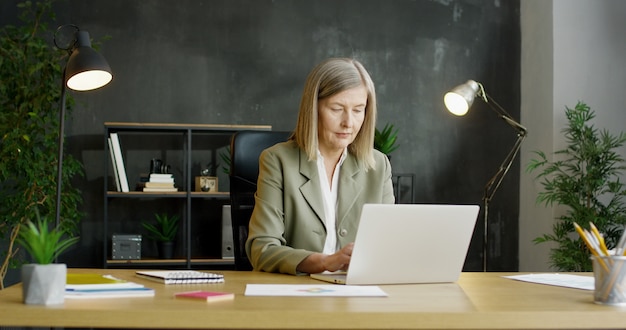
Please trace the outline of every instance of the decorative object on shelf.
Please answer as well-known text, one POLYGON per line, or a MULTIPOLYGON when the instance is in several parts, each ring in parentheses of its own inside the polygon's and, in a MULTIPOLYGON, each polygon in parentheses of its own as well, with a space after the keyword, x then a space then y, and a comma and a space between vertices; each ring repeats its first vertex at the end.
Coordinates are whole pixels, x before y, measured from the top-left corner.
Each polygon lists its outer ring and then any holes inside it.
POLYGON ((216 170, 219 166, 219 163, 209 163, 205 169, 204 167, 201 171, 201 176, 216 176, 216 170))
POLYGON ((218 177, 208 176, 199 176, 195 178, 195 190, 199 192, 214 192, 212 193, 218 192, 218 177))
POLYGON ((160 159, 152 159, 150 163, 150 174, 170 174, 171 166, 163 163, 164 162, 160 159))
POLYGON ((173 256, 174 241, 178 231, 179 215, 169 215, 165 213, 160 214, 155 212, 156 225, 152 223, 142 222, 142 226, 148 231, 147 237, 157 242, 157 246, 160 258, 165 259, 171 259, 173 256))
POLYGON ((112 248, 111 252, 113 260, 141 260, 141 248, 142 236, 134 234, 112 234, 112 248))
POLYGON ((457 116, 463 116, 467 113, 473 102, 476 96, 483 100, 500 118, 517 131, 517 139, 495 174, 485 185, 483 199, 484 224, 483 251, 483 271, 487 271, 488 251, 488 228, 489 204, 494 195, 511 166, 516 156, 519 151, 523 140, 527 134, 527 129, 519 123, 488 95, 481 84, 473 80, 468 80, 465 84, 459 85, 444 95, 444 102, 447 109, 453 114, 457 116))
MULTIPOLYGON (((18 245, 14 241, 21 226, 25 224, 26 219, 35 219, 35 208, 39 208, 42 217, 52 220, 56 211, 56 185, 60 182, 54 174, 46 175, 57 170, 57 145, 59 138, 59 106, 63 69, 61 65, 67 57, 66 52, 51 47, 50 38, 54 31, 50 31, 47 23, 55 14, 50 0, 37 1, 20 1, 15 22, 2 22, 0 30, 0 57, 2 61, 0 68, 0 118, 0 129, 2 133, 0 175, 0 237, 6 238, 6 243, 0 251, 0 290, 4 289, 4 280, 10 268, 18 268, 24 261, 21 254, 16 253, 18 245)), ((63 161, 62 174, 61 214, 59 228, 71 234, 78 233, 78 224, 84 217, 81 206, 83 200, 81 192, 70 183, 84 174, 81 161, 67 153, 63 161)), ((71 94, 67 98, 66 112, 71 113, 73 102, 71 94)))
POLYGON ((590 122, 596 115, 586 103, 578 102, 573 109, 566 107, 565 113, 569 125, 562 131, 565 137, 566 146, 562 149, 554 152, 554 160, 550 160, 543 151, 534 151, 536 158, 532 159, 526 168, 528 172, 540 170, 536 178, 540 180, 544 190, 537 195, 537 202, 549 206, 557 206, 564 207, 564 212, 555 219, 551 217, 549 221, 554 221, 551 233, 535 238, 534 242, 555 244, 550 251, 550 265, 560 271, 568 271, 581 272, 592 271, 592 263, 584 243, 575 234, 575 223, 587 229, 592 221, 603 236, 609 249, 615 248, 626 223, 626 206, 624 202, 626 191, 620 177, 626 168, 626 162, 618 151, 626 142, 626 136, 624 132, 614 135, 605 130, 599 131, 590 122))
POLYGON ((24 304, 45 305, 61 304, 64 303, 64 298, 67 268, 65 264, 59 263, 53 263, 58 256, 78 241, 78 237, 70 237, 64 238, 65 233, 57 227, 53 227, 38 215, 36 224, 30 221, 23 225, 16 240, 26 250, 33 260, 34 263, 22 265, 21 272, 21 278, 23 285, 23 300, 24 304))
POLYGON ((198 192, 214 192, 212 193, 218 192, 218 179, 216 175, 216 171, 219 166, 219 163, 209 163, 206 168, 201 169, 201 176, 195 177, 195 191, 198 192))
POLYGON ((397 138, 398 129, 395 129, 394 124, 386 124, 381 132, 378 128, 375 129, 374 144, 374 148, 379 151, 383 153, 389 157, 391 152, 395 150, 400 146, 396 144, 397 138))

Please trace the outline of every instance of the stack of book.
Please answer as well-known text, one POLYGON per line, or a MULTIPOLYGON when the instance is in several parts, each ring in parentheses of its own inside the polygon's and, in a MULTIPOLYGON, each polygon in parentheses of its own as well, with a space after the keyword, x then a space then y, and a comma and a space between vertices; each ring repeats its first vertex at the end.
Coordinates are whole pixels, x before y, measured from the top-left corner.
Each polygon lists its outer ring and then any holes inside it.
POLYGON ((141 177, 141 181, 138 186, 138 190, 146 192, 175 192, 179 190, 175 185, 174 178, 172 174, 164 174, 152 173, 148 175, 141 177))
POLYGON ((155 295, 154 289, 149 288, 137 283, 116 278, 108 275, 104 275, 89 273, 68 273, 67 278, 65 294, 65 298, 108 298, 131 297, 151 297, 155 295))

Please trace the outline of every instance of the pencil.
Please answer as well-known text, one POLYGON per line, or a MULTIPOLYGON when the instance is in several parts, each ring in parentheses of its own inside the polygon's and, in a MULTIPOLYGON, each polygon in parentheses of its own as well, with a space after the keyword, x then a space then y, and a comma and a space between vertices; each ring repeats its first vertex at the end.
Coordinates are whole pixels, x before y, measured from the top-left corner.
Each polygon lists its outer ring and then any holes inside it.
POLYGON ((585 243, 590 250, 592 254, 598 258, 598 261, 603 268, 605 269, 607 273, 611 273, 608 267, 602 258, 599 254, 597 250, 589 240, 589 239, 583 230, 578 224, 574 222, 574 226, 576 230, 581 238, 585 243))

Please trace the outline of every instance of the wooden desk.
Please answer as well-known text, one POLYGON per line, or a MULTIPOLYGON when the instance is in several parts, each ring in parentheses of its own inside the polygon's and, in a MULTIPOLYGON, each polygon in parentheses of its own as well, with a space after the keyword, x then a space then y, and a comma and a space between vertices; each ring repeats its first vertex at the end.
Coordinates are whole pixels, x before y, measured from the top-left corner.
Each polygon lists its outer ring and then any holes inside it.
POLYGON ((144 284, 157 289, 155 298, 67 300, 64 305, 55 307, 31 306, 22 304, 21 284, 17 284, 0 292, 0 325, 14 326, 154 328, 205 328, 328 329, 509 329, 532 328, 541 329, 626 328, 626 308, 597 305, 592 302, 592 292, 588 291, 520 282, 500 277, 504 273, 463 273, 457 283, 381 286, 390 296, 385 298, 269 297, 247 297, 243 295, 247 283, 276 284, 294 284, 321 283, 307 277, 251 272, 225 271, 225 283, 197 285, 163 285, 137 278, 132 270, 97 269, 89 270, 69 269, 74 272, 90 272, 105 273, 144 284), (204 289, 237 293, 233 301, 209 303, 199 301, 173 300, 172 293, 191 289, 204 289))

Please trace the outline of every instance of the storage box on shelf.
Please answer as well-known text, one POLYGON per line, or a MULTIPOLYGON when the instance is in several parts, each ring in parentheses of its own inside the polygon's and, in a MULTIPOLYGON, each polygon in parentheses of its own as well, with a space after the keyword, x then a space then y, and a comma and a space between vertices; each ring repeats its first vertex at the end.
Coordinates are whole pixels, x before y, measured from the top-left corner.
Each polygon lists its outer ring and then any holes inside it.
POLYGON ((105 122, 104 142, 106 159, 104 181, 103 256, 104 267, 159 267, 164 268, 223 267, 233 265, 233 258, 222 257, 222 206, 229 203, 228 183, 222 180, 229 178, 224 173, 217 190, 196 189, 196 179, 207 165, 212 165, 216 181, 222 170, 217 171, 220 148, 224 153, 234 132, 245 130, 272 130, 270 125, 231 125, 105 122), (158 259, 151 249, 153 242, 142 239, 140 259, 119 259, 113 257, 111 235, 115 233, 143 234, 140 223, 158 212, 165 212, 180 215, 181 220, 173 259, 158 259), (161 167, 173 175, 176 191, 143 192, 144 184, 140 178, 150 173, 153 158, 162 161, 161 167), (120 150, 112 150, 118 147, 108 139, 116 133, 120 150), (120 182, 122 176, 127 178, 127 183, 120 182))

